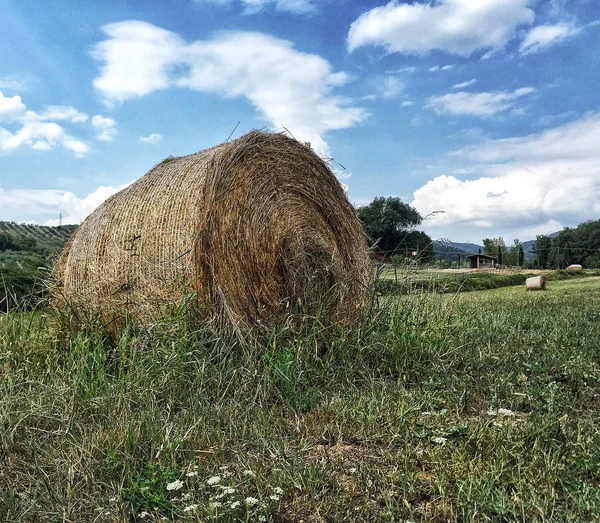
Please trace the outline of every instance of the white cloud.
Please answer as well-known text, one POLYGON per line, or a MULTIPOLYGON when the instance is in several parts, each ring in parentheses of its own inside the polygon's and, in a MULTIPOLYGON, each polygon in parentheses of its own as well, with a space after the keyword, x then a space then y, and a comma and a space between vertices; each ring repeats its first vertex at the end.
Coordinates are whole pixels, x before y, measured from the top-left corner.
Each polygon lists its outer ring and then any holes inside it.
POLYGON ((454 64, 450 64, 448 65, 440 66, 436 65, 429 68, 428 71, 430 72, 445 71, 453 69, 455 66, 454 64))
POLYGON ((5 120, 18 118, 22 116, 26 111, 26 106, 22 102, 21 97, 16 95, 11 97, 5 97, 0 90, 0 121, 5 120))
POLYGON ((593 113, 573 122, 536 134, 526 136, 487 141, 459 152, 467 160, 478 163, 482 177, 464 181, 448 175, 436 177, 415 192, 412 204, 424 215, 434 210, 444 210, 445 214, 436 216, 428 221, 429 225, 439 227, 457 225, 489 228, 491 232, 509 229, 517 231, 524 237, 557 229, 557 223, 575 224, 598 216, 600 212, 600 150, 597 146, 600 141, 600 113, 593 113))
POLYGON ((36 150, 51 150, 57 145, 61 145, 68 150, 72 151, 77 156, 81 156, 89 151, 89 147, 82 141, 68 134, 62 126, 55 121, 66 120, 76 123, 84 123, 88 116, 71 107, 61 106, 50 106, 41 114, 27 109, 20 96, 5 97, 0 90, 0 121, 13 126, 17 128, 12 132, 5 128, 0 126, 0 151, 12 151, 23 146, 36 150))
POLYGON ((20 129, 13 134, 4 128, 0 128, 0 151, 11 151, 23 146, 27 146, 35 150, 49 150, 54 148, 58 144, 75 153, 76 156, 81 156, 89 151, 89 147, 83 142, 67 134, 61 126, 53 122, 34 122, 26 122, 20 129))
POLYGON ((101 186, 93 192, 82 198, 69 191, 55 190, 28 190, 10 189, 6 190, 0 187, 0 207, 9 215, 25 216, 26 211, 27 220, 32 220, 38 222, 48 216, 56 216, 56 219, 47 220, 45 225, 59 225, 59 214, 63 215, 62 224, 78 224, 110 196, 129 185, 127 184, 120 187, 101 186))
POLYGON ((294 50, 291 43, 261 33, 245 32, 231 32, 219 33, 211 39, 186 43, 176 34, 147 23, 138 21, 124 21, 102 27, 107 39, 97 44, 92 51, 92 56, 101 63, 100 75, 93 82, 107 103, 116 103, 145 95, 156 90, 179 87, 231 97, 246 97, 265 119, 278 129, 285 125, 299 140, 311 142, 316 150, 324 155, 329 155, 329 149, 322 136, 328 131, 352 127, 367 117, 367 112, 359 107, 352 106, 352 100, 332 93, 336 88, 348 82, 350 78, 345 73, 333 72, 331 65, 319 56, 294 50))
POLYGON ((373 77, 370 82, 381 97, 388 99, 393 98, 400 94, 404 90, 405 86, 404 82, 397 76, 387 75, 373 77))
POLYGON ((464 0, 440 0, 434 3, 400 3, 394 0, 385 6, 377 7, 361 15, 351 26, 348 37, 348 50, 352 51, 364 45, 377 45, 385 47, 388 52, 397 52, 407 54, 422 55, 434 50, 465 56, 471 55, 474 51, 485 48, 502 49, 516 34, 516 30, 520 25, 533 23, 535 15, 533 10, 528 8, 529 0, 488 0, 484 1, 464 0))
POLYGON ((104 141, 112 141, 114 137, 118 132, 115 127, 116 123, 114 119, 109 117, 104 117, 100 115, 96 115, 91 119, 92 126, 96 129, 97 133, 97 139, 104 141))
POLYGON ((162 134, 154 133, 153 133, 148 136, 144 137, 140 137, 140 141, 146 143, 153 143, 151 144, 157 143, 162 140, 163 136, 162 134))
POLYGON ((401 102, 400 106, 402 107, 406 107, 410 106, 414 104, 415 103, 409 100, 407 100, 402 102, 401 102))
MULTIPOLYGON (((268 6, 272 6, 278 11, 283 11, 298 14, 314 13, 316 10, 316 3, 311 0, 240 0, 240 2, 245 9, 245 14, 254 14, 260 12, 268 6)), ((198 5, 205 3, 209 3, 214 5, 223 6, 234 4, 234 0, 193 0, 198 5)))
POLYGON ((578 34, 582 29, 567 23, 560 23, 555 25, 543 25, 532 28, 528 33, 521 44, 519 51, 523 55, 531 54, 561 42, 578 34))
POLYGON ((37 115, 31 111, 28 113, 33 113, 33 118, 46 121, 67 120, 73 123, 85 123, 89 119, 87 115, 70 106, 49 106, 39 115, 37 115))
POLYGON ((461 89, 475 84, 478 81, 475 79, 471 79, 471 80, 459 83, 456 84, 452 86, 452 89, 461 89))
POLYGON ((28 88, 27 82, 23 79, 15 77, 8 76, 6 77, 0 77, 0 89, 3 89, 11 91, 26 91, 28 88))
POLYGON ((507 110, 513 107, 519 98, 532 93, 536 90, 528 86, 511 91, 502 91, 471 93, 462 91, 455 93, 451 93, 441 96, 435 96, 428 99, 427 107, 432 108, 437 114, 466 115, 481 117, 489 117, 507 110))

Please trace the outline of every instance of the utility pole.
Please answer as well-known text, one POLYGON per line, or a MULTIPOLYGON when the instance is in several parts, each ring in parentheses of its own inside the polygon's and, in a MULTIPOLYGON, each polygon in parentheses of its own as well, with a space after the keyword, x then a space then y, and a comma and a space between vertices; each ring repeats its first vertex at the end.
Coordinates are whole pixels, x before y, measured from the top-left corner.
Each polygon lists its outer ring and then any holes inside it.
POLYGON ((62 213, 60 213, 59 216, 59 226, 62 226, 62 213))

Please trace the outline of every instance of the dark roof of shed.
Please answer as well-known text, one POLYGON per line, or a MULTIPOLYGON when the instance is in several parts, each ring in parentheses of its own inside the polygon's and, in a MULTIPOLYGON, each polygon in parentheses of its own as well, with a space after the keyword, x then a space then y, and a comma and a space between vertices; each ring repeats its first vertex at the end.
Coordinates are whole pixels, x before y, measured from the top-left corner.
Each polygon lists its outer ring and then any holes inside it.
POLYGON ((499 260, 495 257, 484 254, 478 253, 477 254, 473 254, 466 257, 467 258, 473 258, 477 257, 495 260, 496 261, 498 261, 499 260))

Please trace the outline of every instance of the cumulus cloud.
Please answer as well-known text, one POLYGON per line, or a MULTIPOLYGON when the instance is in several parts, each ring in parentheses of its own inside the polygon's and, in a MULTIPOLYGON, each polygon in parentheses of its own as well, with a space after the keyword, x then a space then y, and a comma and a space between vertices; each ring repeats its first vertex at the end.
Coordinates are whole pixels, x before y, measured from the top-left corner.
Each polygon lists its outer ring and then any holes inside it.
POLYGON ((87 115, 67 106, 49 106, 40 114, 27 109, 20 96, 6 97, 0 90, 0 151, 12 151, 23 146, 36 150, 49 150, 59 145, 71 151, 77 156, 81 156, 89 151, 89 147, 82 141, 68 134, 56 121, 66 120, 75 123, 84 123, 87 119, 87 115), (6 125, 16 127, 12 132, 5 127, 6 125))
POLYGON ((440 96, 434 96, 429 98, 426 106, 433 109, 437 114, 464 115, 483 117, 489 117, 505 111, 513 107, 519 98, 532 93, 536 90, 528 86, 511 91, 498 91, 473 93, 461 91, 440 96))
MULTIPOLYGON (((270 6, 274 7, 278 11, 282 11, 297 14, 303 14, 314 13, 316 10, 316 4, 311 0, 239 0, 239 2, 244 8, 244 14, 255 14, 270 6)), ((207 4, 205 3, 221 6, 228 6, 237 3, 233 0, 194 0, 195 5, 207 4)))
POLYGON ((458 83, 452 86, 452 89, 461 89, 475 84, 478 81, 475 79, 471 79, 471 80, 458 83))
POLYGON ((578 34, 582 29, 571 24, 565 23, 560 23, 555 25, 543 25, 532 28, 528 33, 522 42, 519 50, 522 55, 532 54, 561 42, 578 34))
POLYGON ((118 132, 115 127, 116 123, 114 119, 109 117, 104 117, 100 115, 95 115, 92 119, 91 123, 93 127, 97 132, 97 139, 103 141, 112 141, 117 133, 118 132))
POLYGON ((575 224, 597 216, 600 212, 600 150, 597 146, 600 139, 600 113, 594 113, 575 121, 537 134, 487 141, 458 152, 467 161, 478 162, 478 170, 484 175, 478 178, 463 180, 447 175, 437 177, 415 191, 412 204, 424 215, 434 210, 444 209, 445 214, 435 216, 429 221, 430 225, 439 227, 462 224, 495 230, 518 229, 532 235, 559 229, 558 223, 575 224))
POLYGON ((62 224, 78 224, 110 196, 129 185, 127 184, 120 187, 101 186, 93 192, 82 198, 69 191, 55 190, 28 190, 10 189, 6 190, 0 187, 0 208, 6 211, 6 215, 22 216, 24 208, 28 214, 24 219, 36 221, 44 220, 46 216, 53 215, 58 218, 45 221, 45 225, 59 225, 59 214, 63 215, 62 224))
POLYGON ((140 137, 140 141, 146 143, 153 143, 151 144, 157 143, 162 140, 163 136, 162 134, 154 133, 153 133, 148 136, 144 137, 140 137))
POLYGON ((481 2, 470 0, 440 0, 434 3, 400 3, 394 0, 385 6, 377 7, 363 14, 351 25, 347 43, 349 52, 366 45, 383 46, 388 52, 421 55, 437 50, 467 57, 477 50, 486 48, 501 49, 514 37, 519 26, 533 23, 535 16, 534 11, 528 7, 530 0, 488 0, 481 2))
POLYGON ((101 63, 100 74, 93 83, 108 104, 112 104, 143 96, 154 91, 175 87, 219 94, 226 97, 244 97, 251 102, 263 118, 279 129, 285 124, 299 140, 311 142, 316 150, 325 156, 331 154, 322 136, 328 131, 351 127, 368 117, 364 108, 353 106, 350 99, 334 94, 334 90, 350 81, 348 75, 342 72, 334 72, 330 64, 319 56, 295 50, 290 42, 255 32, 222 32, 209 39, 187 43, 176 34, 142 21, 124 21, 104 26, 103 31, 108 37, 93 48, 92 56, 101 63))

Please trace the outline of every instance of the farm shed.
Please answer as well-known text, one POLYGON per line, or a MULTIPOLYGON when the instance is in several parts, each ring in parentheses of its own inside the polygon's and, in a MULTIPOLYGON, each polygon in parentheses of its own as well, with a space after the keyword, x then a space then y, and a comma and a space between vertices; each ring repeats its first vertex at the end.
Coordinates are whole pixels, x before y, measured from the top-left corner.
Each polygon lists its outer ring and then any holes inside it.
POLYGON ((176 307, 186 299, 202 317, 220 326, 236 327, 260 320, 270 320, 294 309, 299 303, 311 309, 327 307, 335 319, 344 320, 356 317, 364 305, 372 273, 362 226, 338 181, 326 163, 307 146, 283 134, 253 131, 236 140, 184 157, 166 159, 141 178, 106 201, 80 225, 55 266, 54 298, 57 305, 100 316, 104 324, 118 323, 125 313, 142 320, 160 317, 169 306, 176 307))
POLYGON ((466 257, 470 260, 471 267, 476 269, 483 268, 494 269, 498 264, 498 259, 494 257, 487 255, 478 253, 480 254, 474 254, 466 257))

